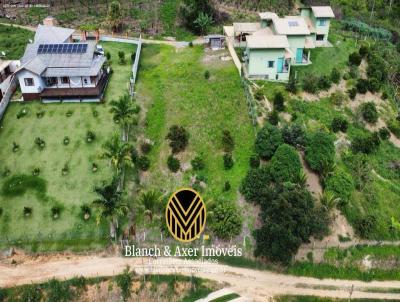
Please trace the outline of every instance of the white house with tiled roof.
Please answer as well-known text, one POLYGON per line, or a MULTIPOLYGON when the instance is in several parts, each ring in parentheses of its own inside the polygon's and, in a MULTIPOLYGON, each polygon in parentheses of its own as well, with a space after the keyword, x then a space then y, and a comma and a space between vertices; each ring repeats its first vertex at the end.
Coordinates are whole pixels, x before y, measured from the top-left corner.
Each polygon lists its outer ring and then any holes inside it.
POLYGON ((313 6, 306 8, 301 8, 299 16, 291 16, 279 17, 276 13, 270 12, 265 12, 259 13, 260 21, 255 23, 234 23, 232 27, 224 27, 224 31, 236 47, 241 47, 245 49, 244 56, 244 72, 247 77, 252 78, 257 78, 280 81, 287 81, 289 77, 291 65, 306 65, 311 64, 310 57, 310 49, 317 47, 329 46, 328 38, 330 21, 335 16, 330 6, 313 6))

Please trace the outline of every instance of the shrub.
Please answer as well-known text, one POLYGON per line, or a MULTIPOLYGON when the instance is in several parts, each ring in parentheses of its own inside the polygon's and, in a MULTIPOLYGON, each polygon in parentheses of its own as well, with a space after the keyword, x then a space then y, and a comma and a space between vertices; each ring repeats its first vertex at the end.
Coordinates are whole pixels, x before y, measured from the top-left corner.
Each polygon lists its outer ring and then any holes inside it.
POLYGON ((379 80, 375 78, 370 78, 368 81, 368 90, 373 93, 378 92, 380 90, 381 84, 379 80))
POLYGON ((377 221, 376 217, 372 215, 367 215, 366 217, 360 218, 355 221, 355 230, 358 235, 362 238, 368 238, 373 232, 376 229, 377 221))
POLYGON ((126 62, 125 56, 125 52, 123 51, 118 51, 119 63, 121 64, 125 64, 126 62))
POLYGON ((95 173, 98 171, 98 165, 96 163, 92 163, 92 172, 95 173))
POLYGON ((38 119, 43 118, 43 117, 45 113, 45 111, 43 110, 39 110, 36 114, 36 115, 38 119))
POLYGON ((179 171, 180 167, 180 163, 179 159, 176 158, 172 155, 170 155, 167 160, 167 164, 170 171, 175 173, 179 171))
POLYGON ((262 193, 268 186, 272 179, 269 166, 265 166, 267 167, 262 167, 254 169, 249 170, 246 176, 243 180, 240 189, 240 191, 244 196, 247 201, 255 203, 260 203, 262 199, 262 193))
POLYGON ((378 121, 379 116, 375 103, 371 102, 367 102, 362 104, 360 109, 361 111, 362 116, 365 121, 369 123, 374 124, 378 121))
POLYGON ((212 211, 213 213, 211 220, 211 227, 215 234, 220 238, 225 239, 229 239, 233 237, 237 236, 241 233, 243 220, 239 210, 235 204, 231 202, 223 202, 219 201, 212 211))
POLYGON ((66 113, 66 117, 71 117, 73 114, 73 110, 68 110, 66 113))
POLYGON ((398 120, 391 120, 390 122, 389 120, 388 127, 393 134, 398 138, 400 138, 400 121, 398 120))
POLYGON ((289 80, 286 86, 286 90, 294 94, 296 94, 298 89, 297 88, 297 81, 295 77, 296 76, 290 75, 289 80))
MULTIPOLYGON (((21 290, 19 298, 21 298, 17 301, 39 302, 42 301, 42 293, 41 286, 39 285, 26 285, 21 288, 21 290)), ((4 301, 6 300, 2 300, 0 296, 0 301, 4 301)))
POLYGON ((288 125, 285 125, 282 130, 282 135, 284 143, 291 145, 297 148, 297 147, 301 147, 305 145, 305 137, 306 137, 304 128, 299 124, 296 123, 288 125))
POLYGON ((276 112, 275 108, 268 116, 268 122, 272 125, 277 126, 279 122, 279 114, 277 110, 276 112))
POLYGON ((68 163, 65 163, 65 164, 61 171, 63 176, 68 175, 70 170, 69 167, 68 163))
POLYGON ((197 156, 191 161, 191 163, 192 169, 196 171, 203 170, 205 168, 205 164, 202 158, 203 157, 197 156))
POLYGON ((314 75, 308 75, 308 76, 303 78, 302 84, 303 88, 306 92, 313 93, 317 93, 319 88, 317 84, 318 84, 318 78, 314 75))
POLYGON ((377 150, 380 144, 380 139, 378 134, 376 133, 369 133, 371 134, 366 134, 355 137, 352 141, 351 144, 352 151, 355 153, 362 153, 369 154, 377 150))
POLYGON ((336 117, 332 119, 331 127, 332 131, 336 133, 336 132, 340 131, 345 133, 347 131, 348 125, 348 121, 343 117, 336 117))
POLYGON ((254 97, 255 99, 260 101, 264 99, 264 94, 262 89, 261 88, 257 88, 254 93, 254 97))
POLYGON ((49 302, 69 301, 72 300, 73 296, 73 292, 68 283, 66 282, 62 282, 58 280, 54 279, 53 279, 48 282, 46 286, 48 290, 47 291, 47 297, 46 301, 49 302))
POLYGON ((13 142, 13 145, 12 150, 14 153, 18 151, 20 148, 19 144, 18 144, 15 142, 13 142))
POLYGON ((149 143, 145 142, 141 144, 141 150, 143 154, 147 154, 151 151, 152 147, 153 146, 149 143))
POLYGON ((150 165, 150 161, 148 157, 144 156, 141 156, 137 158, 137 162, 136 163, 138 168, 143 171, 147 171, 149 169, 150 165))
POLYGON ((366 57, 366 56, 369 52, 369 48, 367 46, 363 45, 362 45, 359 50, 359 53, 361 57, 366 57))
POLYGON ((189 43, 189 47, 193 47, 193 42, 191 40, 189 43))
POLYGON ((111 53, 107 51, 106 54, 105 54, 108 61, 111 59, 111 53))
POLYGON ((383 127, 384 128, 380 128, 379 131, 379 135, 382 140, 387 140, 389 139, 391 134, 390 135, 390 131, 387 128, 383 127))
POLYGON ((96 136, 94 132, 90 131, 87 131, 86 140, 87 143, 91 143, 95 140, 96 136))
POLYGON ((347 91, 349 96, 352 100, 354 100, 357 94, 357 88, 352 88, 347 91))
POLYGON ((234 140, 230 132, 231 131, 225 130, 222 133, 222 139, 221 139, 224 152, 232 152, 234 148, 235 145, 234 140))
POLYGON ((181 126, 173 125, 169 130, 169 132, 166 137, 170 142, 169 144, 172 150, 172 153, 178 153, 184 150, 188 144, 189 135, 187 131, 181 126))
POLYGON ((47 184, 45 180, 40 177, 28 175, 21 174, 19 175, 15 175, 9 178, 3 183, 2 190, 2 194, 7 197, 11 197, 22 196, 28 190, 35 190, 38 194, 42 194, 42 195, 46 194, 47 188, 47 184))
POLYGON ((61 208, 58 206, 53 206, 51 209, 52 218, 54 219, 58 219, 60 215, 61 212, 61 208))
POLYGON ((86 204, 85 204, 80 207, 81 211, 82 218, 85 220, 88 220, 90 218, 91 214, 91 208, 86 204))
POLYGON ((274 110, 275 110, 279 112, 284 111, 285 107, 284 102, 285 100, 283 95, 282 92, 278 91, 279 92, 276 92, 274 96, 273 101, 274 110))
POLYGON ((25 217, 29 217, 31 216, 33 211, 31 207, 24 207, 23 210, 23 214, 25 217))
POLYGON ((351 79, 358 79, 359 77, 359 70, 358 66, 350 66, 349 71, 349 75, 351 79))
POLYGON ((334 163, 335 156, 335 152, 334 139, 329 133, 320 131, 310 134, 307 138, 307 142, 305 150, 305 158, 307 162, 311 169, 323 175, 330 171, 334 163))
POLYGON ((351 195, 355 188, 354 182, 351 176, 347 173, 341 169, 340 170, 336 170, 327 177, 325 184, 325 189, 329 191, 334 193, 336 196, 340 198, 340 204, 347 204, 350 199, 351 195))
POLYGON ((66 145, 68 145, 70 142, 70 140, 68 136, 65 136, 63 140, 63 144, 66 145))
POLYGON ((258 168, 260 165, 260 158, 258 154, 254 154, 250 156, 249 163, 251 168, 258 168))
POLYGON ((266 124, 257 134, 255 145, 255 150, 260 157, 265 160, 270 159, 275 151, 283 142, 282 134, 279 128, 270 124, 266 124))
POLYGON ((131 59, 132 65, 135 61, 136 55, 136 52, 132 52, 131 55, 131 59))
POLYGON ((226 153, 223 155, 223 159, 224 165, 225 170, 228 170, 232 168, 234 164, 234 162, 231 154, 230 153, 226 153))
POLYGON ((120 274, 115 277, 115 280, 118 286, 121 290, 122 301, 125 302, 131 297, 131 290, 133 278, 132 273, 129 271, 130 269, 128 265, 125 270, 120 274))
POLYGON ((328 90, 332 85, 332 83, 329 77, 325 75, 322 75, 318 80, 318 84, 317 84, 319 89, 322 90, 328 90))
MULTIPOLYGON (((3 209, 4 208, 0 207, 0 219, 3 214, 3 209)), ((1 301, 1 300, 0 299, 0 301, 1 301)))
POLYGON ((38 176, 40 173, 40 168, 34 168, 32 172, 33 177, 34 176, 38 176))
POLYGON ((339 70, 335 67, 334 67, 331 72, 330 76, 330 80, 334 83, 337 84, 339 83, 341 78, 341 74, 339 70))
POLYGON ((40 150, 44 149, 46 144, 44 140, 39 137, 36 137, 35 139, 35 143, 39 148, 40 150))
POLYGON ((357 52, 354 52, 349 55, 349 63, 350 65, 359 66, 361 63, 362 59, 361 55, 357 52))
POLYGON ((209 70, 206 70, 204 73, 204 77, 207 81, 210 77, 210 73, 209 70))
POLYGON ((137 150, 137 149, 132 146, 130 154, 132 161, 132 162, 136 164, 139 156, 139 154, 137 150))
POLYGON ((270 163, 270 171, 273 181, 278 183, 289 182, 294 182, 296 177, 302 170, 302 166, 300 161, 299 156, 295 148, 287 144, 283 144, 278 147, 276 151, 272 157, 270 163))
POLYGON ((369 81, 365 79, 360 79, 357 81, 356 88, 358 93, 364 94, 368 91, 369 85, 369 81))
POLYGON ((347 102, 347 96, 341 91, 337 90, 330 95, 330 99, 333 104, 337 106, 341 106, 346 100, 347 102))
POLYGON ((226 191, 226 192, 230 190, 231 189, 231 185, 229 181, 226 181, 224 184, 224 191, 226 191))
POLYGON ((16 116, 18 120, 19 119, 27 115, 28 114, 28 110, 26 108, 22 108, 17 114, 16 116))

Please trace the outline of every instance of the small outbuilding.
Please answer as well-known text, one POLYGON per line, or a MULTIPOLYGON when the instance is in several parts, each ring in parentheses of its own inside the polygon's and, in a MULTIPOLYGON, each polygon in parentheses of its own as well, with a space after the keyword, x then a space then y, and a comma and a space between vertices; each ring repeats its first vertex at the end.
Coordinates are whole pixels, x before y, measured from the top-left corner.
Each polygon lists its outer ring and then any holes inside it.
POLYGON ((205 37, 205 41, 207 45, 207 46, 213 50, 217 50, 225 48, 225 37, 224 35, 216 34, 212 34, 214 35, 209 35, 205 37))

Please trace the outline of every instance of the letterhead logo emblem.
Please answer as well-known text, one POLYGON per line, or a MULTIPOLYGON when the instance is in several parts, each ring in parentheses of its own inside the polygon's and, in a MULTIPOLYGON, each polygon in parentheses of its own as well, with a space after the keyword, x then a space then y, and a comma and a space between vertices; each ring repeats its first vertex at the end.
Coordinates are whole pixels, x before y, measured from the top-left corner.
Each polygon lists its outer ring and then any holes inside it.
POLYGON ((206 218, 206 210, 205 205, 199 193, 192 189, 188 188, 184 188, 177 191, 171 196, 168 202, 166 210, 166 222, 171 235, 177 240, 183 242, 190 242, 198 238, 205 228, 206 218))

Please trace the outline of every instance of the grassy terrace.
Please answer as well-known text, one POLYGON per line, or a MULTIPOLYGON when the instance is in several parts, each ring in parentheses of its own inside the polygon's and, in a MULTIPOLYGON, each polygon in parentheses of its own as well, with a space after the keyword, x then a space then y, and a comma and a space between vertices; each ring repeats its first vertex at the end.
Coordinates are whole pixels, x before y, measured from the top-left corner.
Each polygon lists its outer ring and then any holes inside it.
POLYGON ((29 41, 29 39, 33 39, 34 33, 30 31, 16 27, 12 26, 6 26, 0 24, 0 51, 5 51, 6 55, 5 59, 19 59, 23 55, 26 45, 29 41))
POLYGON ((190 161, 197 155, 201 155, 205 161, 206 168, 198 173, 207 184, 203 194, 207 201, 218 198, 224 198, 236 200, 237 189, 248 168, 248 162, 254 139, 254 132, 249 120, 243 91, 237 71, 232 62, 221 61, 217 56, 212 57, 199 47, 181 49, 177 50, 169 46, 147 45, 143 49, 138 83, 139 101, 144 108, 148 108, 146 124, 145 137, 151 139, 155 144, 150 154, 151 164, 150 172, 143 175, 144 186, 172 191, 182 186, 191 186, 191 178, 195 173, 191 170, 190 161), (165 137, 171 125, 183 125, 190 135, 188 148, 179 155, 184 172, 173 174, 167 169, 167 158, 171 151, 165 137), (222 155, 221 136, 224 129, 231 131, 235 141, 235 148, 232 154, 236 165, 230 170, 224 170, 222 155), (222 192, 225 181, 231 182, 232 188, 229 192, 222 192), (204 76, 205 70, 209 70, 211 77, 207 80, 204 76))
POLYGON ((0 206, 3 210, 0 220, 0 247, 5 246, 10 241, 35 250, 64 249, 69 247, 77 249, 94 247, 105 244, 108 233, 107 224, 96 226, 94 209, 90 219, 86 221, 82 219, 81 205, 91 203, 95 197, 93 186, 110 178, 112 171, 108 162, 98 156, 102 153, 102 145, 119 127, 113 123, 112 115, 109 111, 108 102, 124 93, 130 74, 130 64, 118 65, 118 50, 124 50, 127 55, 134 51, 134 46, 126 44, 103 43, 104 47, 111 52, 114 72, 108 86, 104 104, 43 104, 39 102, 25 103, 11 103, 2 121, 0 132, 0 206), (18 175, 25 175, 25 181, 32 183, 24 194, 7 195, 4 191, 4 183, 18 175), (50 211, 53 206, 61 207, 61 216, 54 221, 50 211), (41 151, 34 141, 38 136, 46 142, 45 148, 41 151), (86 143, 87 131, 95 132, 96 138, 93 143, 86 143), (23 207, 32 207, 32 215, 28 218, 23 215, 23 207), (66 163, 69 168, 69 175, 62 175, 62 170, 66 163), (25 108, 27 115, 18 119, 16 115, 25 108), (31 176, 35 167, 40 169, 40 176, 31 176), (13 141, 20 146, 18 152, 13 152, 13 141), (92 172, 92 163, 98 164, 98 172, 92 172), (65 136, 69 136, 70 142, 66 147, 63 142, 65 136), (44 117, 38 118, 36 114, 44 110, 44 117), (40 187, 40 179, 46 185, 40 187), (67 112, 73 113, 67 118, 67 112))

